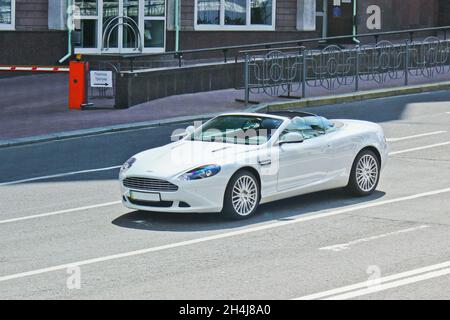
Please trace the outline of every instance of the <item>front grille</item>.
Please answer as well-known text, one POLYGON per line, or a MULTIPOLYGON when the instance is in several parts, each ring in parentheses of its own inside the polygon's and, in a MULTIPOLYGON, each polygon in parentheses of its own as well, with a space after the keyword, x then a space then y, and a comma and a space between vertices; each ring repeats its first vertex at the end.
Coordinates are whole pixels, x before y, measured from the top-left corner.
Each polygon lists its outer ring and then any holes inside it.
POLYGON ((164 192, 174 192, 178 190, 178 186, 175 185, 167 181, 164 180, 149 178, 133 177, 129 177, 123 180, 123 185, 126 187, 132 189, 151 191, 164 192))
POLYGON ((134 200, 130 198, 128 198, 129 202, 135 205, 151 207, 162 208, 169 208, 173 206, 173 201, 168 201, 152 202, 148 201, 134 200))

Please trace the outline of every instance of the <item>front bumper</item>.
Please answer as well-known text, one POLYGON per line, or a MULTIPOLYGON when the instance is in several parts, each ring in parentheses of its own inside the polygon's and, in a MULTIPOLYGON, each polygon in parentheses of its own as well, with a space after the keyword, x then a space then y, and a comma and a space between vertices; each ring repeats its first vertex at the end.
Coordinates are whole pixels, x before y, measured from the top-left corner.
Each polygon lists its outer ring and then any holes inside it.
POLYGON ((221 212, 223 207, 223 201, 227 180, 219 176, 209 178, 200 180, 192 181, 166 180, 178 186, 178 190, 171 192, 162 192, 127 188, 123 184, 124 177, 120 178, 122 198, 122 202, 125 207, 136 210, 155 212, 188 213, 221 212), (130 198, 130 191, 156 193, 160 194, 161 202, 151 202, 138 200, 130 198))

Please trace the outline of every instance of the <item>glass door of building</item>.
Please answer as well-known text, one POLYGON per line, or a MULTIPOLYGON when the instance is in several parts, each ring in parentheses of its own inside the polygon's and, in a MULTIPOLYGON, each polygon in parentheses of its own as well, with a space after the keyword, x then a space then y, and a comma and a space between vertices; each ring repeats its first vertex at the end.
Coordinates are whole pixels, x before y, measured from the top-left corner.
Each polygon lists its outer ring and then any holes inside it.
POLYGON ((140 24, 140 14, 141 8, 139 0, 103 0, 103 34, 102 38, 105 51, 117 51, 121 53, 131 53, 141 49, 143 39, 140 24))
POLYGON ((75 0, 75 4, 79 8, 74 12, 81 12, 78 16, 80 23, 76 24, 80 27, 75 30, 75 39, 79 39, 79 43, 76 44, 76 53, 101 53, 105 54, 124 53, 138 53, 141 49, 144 53, 159 52, 163 52, 165 48, 166 12, 166 0, 75 0))
MULTIPOLYGON (((353 31, 353 0, 330 0, 328 3, 328 37, 343 36, 352 35, 353 31)), ((345 43, 351 43, 354 41, 350 38, 346 39, 340 40, 334 40, 334 42, 345 43)))
POLYGON ((118 24, 120 24, 121 8, 120 4, 121 0, 103 0, 102 17, 102 30, 101 34, 102 48, 108 51, 119 51, 119 30, 123 28, 118 24))

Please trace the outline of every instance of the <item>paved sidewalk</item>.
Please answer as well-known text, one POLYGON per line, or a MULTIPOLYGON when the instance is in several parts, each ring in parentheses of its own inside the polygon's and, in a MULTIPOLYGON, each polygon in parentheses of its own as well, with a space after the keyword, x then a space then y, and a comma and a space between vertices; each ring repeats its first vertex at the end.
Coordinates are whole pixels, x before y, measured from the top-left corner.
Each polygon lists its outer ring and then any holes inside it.
MULTIPOLYGON (((235 101, 236 98, 243 99, 244 91, 232 89, 174 96, 156 100, 127 109, 121 110, 99 110, 79 111, 69 110, 67 106, 68 82, 67 75, 57 74, 58 75, 38 75, 0 79, 0 141, 70 131, 164 119, 176 117, 191 116, 247 109, 243 104, 235 101)), ((355 87, 350 86, 334 91, 329 91, 322 88, 308 88, 308 97, 318 97, 353 92, 355 87)), ((403 81, 391 81, 388 85, 382 86, 373 82, 360 82, 360 90, 364 90, 403 86, 403 81)), ((252 94, 250 99, 264 103, 280 101, 289 101, 289 99, 268 96, 264 94, 252 94)), ((431 83, 426 79, 414 77, 410 79, 410 84, 431 83)), ((450 80, 449 74, 436 78, 433 82, 450 80)))
MULTIPOLYGON (((118 110, 89 110, 83 111, 69 110, 67 105, 68 83, 67 75, 37 75, 4 79, 0 79, 0 140, 12 139, 68 131, 123 124, 164 119, 175 117, 188 116, 230 111, 245 108, 243 103, 236 102, 234 98, 243 98, 243 91, 229 90, 174 96, 156 100, 127 109, 118 110)), ((261 96, 261 102, 274 101, 270 97, 261 96)), ((101 103, 101 101, 93 100, 92 102, 101 103)))

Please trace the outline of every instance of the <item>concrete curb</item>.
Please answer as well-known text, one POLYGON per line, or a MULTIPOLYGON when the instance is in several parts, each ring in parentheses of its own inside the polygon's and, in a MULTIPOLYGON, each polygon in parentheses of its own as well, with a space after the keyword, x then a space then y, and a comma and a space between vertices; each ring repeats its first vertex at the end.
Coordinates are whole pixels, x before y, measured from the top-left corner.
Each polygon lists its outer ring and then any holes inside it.
POLYGON ((443 82, 430 84, 416 85, 401 87, 372 90, 350 93, 331 96, 310 98, 285 102, 263 104, 250 108, 249 111, 256 112, 261 112, 269 110, 276 111, 292 108, 302 108, 320 106, 367 100, 390 97, 414 94, 446 90, 450 90, 450 81, 448 82, 443 82))
MULTIPOLYGON (((450 81, 437 83, 402 87, 372 90, 331 96, 310 98, 286 102, 262 104, 243 110, 249 112, 261 112, 269 110, 274 111, 292 108, 299 108, 328 105, 389 97, 421 93, 446 90, 450 90, 450 81)), ((14 147, 46 142, 75 138, 93 136, 101 134, 143 129, 155 127, 209 119, 221 113, 213 113, 209 114, 170 118, 166 119, 126 124, 116 125, 80 130, 63 132, 37 136, 6 140, 0 140, 0 148, 14 147)))
POLYGON ((208 120, 220 113, 214 113, 212 114, 207 114, 192 116, 178 117, 152 121, 141 122, 126 124, 108 126, 89 129, 85 129, 73 131, 69 131, 49 134, 30 137, 21 138, 6 140, 0 140, 0 149, 4 148, 34 144, 60 140, 64 140, 74 138, 93 136, 102 134, 144 129, 166 125, 170 125, 195 121, 208 120))

